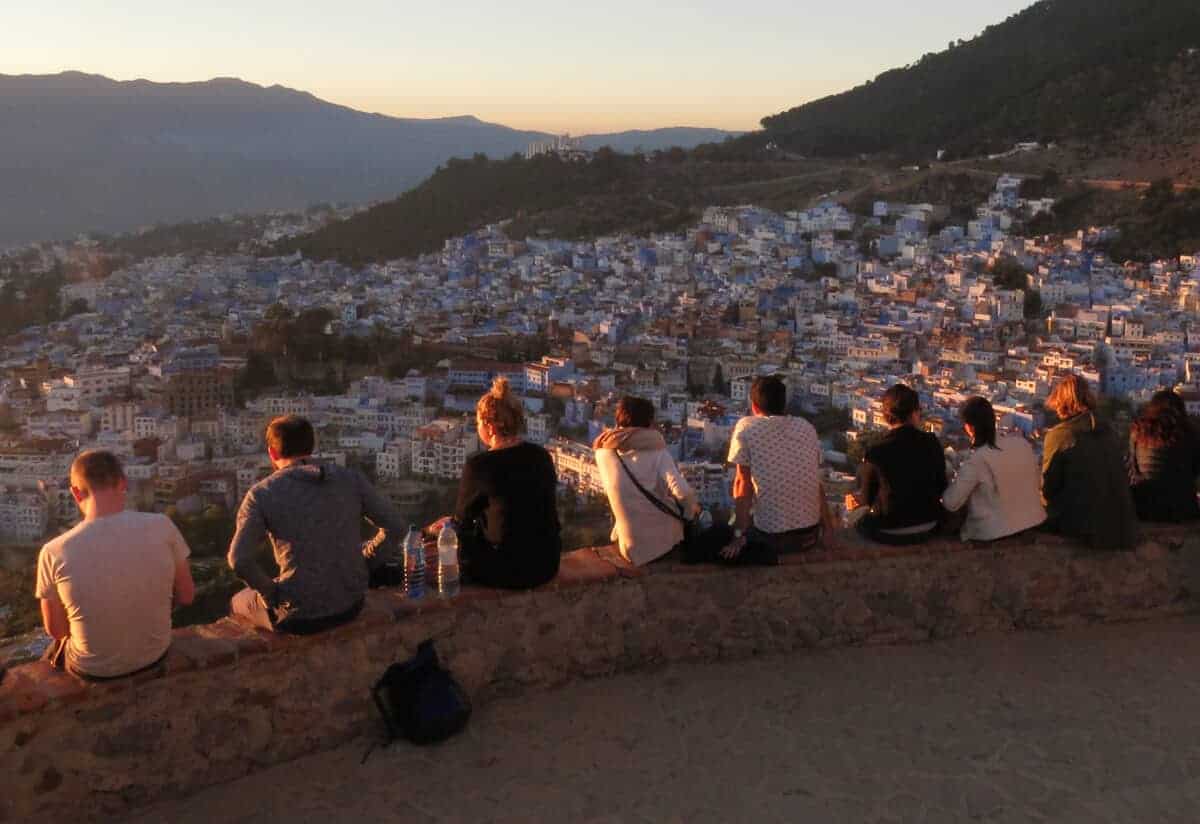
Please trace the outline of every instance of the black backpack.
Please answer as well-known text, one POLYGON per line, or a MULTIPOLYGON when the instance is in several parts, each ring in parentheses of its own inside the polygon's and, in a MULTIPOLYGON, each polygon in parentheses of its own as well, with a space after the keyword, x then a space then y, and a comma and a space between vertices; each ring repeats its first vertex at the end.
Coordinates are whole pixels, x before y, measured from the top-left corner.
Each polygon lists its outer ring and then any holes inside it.
POLYGON ((464 690, 449 672, 440 666, 432 638, 420 643, 414 658, 390 666, 372 689, 372 695, 387 728, 388 742, 403 737, 415 744, 424 745, 441 742, 462 730, 470 718, 472 707, 464 690))

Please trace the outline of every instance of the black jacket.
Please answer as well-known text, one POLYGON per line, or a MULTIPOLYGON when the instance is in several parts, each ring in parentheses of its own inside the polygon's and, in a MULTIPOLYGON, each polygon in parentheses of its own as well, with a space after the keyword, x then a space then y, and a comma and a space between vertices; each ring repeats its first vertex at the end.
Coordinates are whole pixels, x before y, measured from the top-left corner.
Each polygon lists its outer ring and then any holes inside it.
POLYGON ((1176 523, 1200 519, 1200 505, 1197 501, 1196 478, 1200 471, 1200 444, 1194 435, 1188 433, 1177 442, 1169 445, 1153 446, 1130 439, 1129 470, 1131 487, 1138 518, 1144 521, 1176 523))
POLYGON ((948 484, 942 447, 935 435, 918 430, 909 424, 887 431, 879 443, 867 450, 859 472, 860 500, 872 508, 877 529, 900 529, 942 520, 941 497, 948 484))

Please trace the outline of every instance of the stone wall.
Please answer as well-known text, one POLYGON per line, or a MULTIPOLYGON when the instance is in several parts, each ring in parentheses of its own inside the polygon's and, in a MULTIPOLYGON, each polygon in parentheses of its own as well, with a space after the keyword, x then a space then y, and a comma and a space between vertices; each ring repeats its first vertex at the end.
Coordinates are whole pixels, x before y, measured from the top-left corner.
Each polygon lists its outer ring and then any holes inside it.
POLYGON ((424 637, 436 638, 441 655, 479 704, 497 695, 682 660, 715 660, 842 645, 908 643, 985 631, 1056 628, 1088 622, 1136 620, 1193 610, 1200 579, 1200 537, 1177 527, 1149 532, 1135 553, 1090 554, 1051 536, 1032 535, 980 547, 949 541, 906 550, 861 545, 842 535, 838 548, 799 556, 776 568, 726 569, 665 564, 632 569, 609 547, 569 553, 555 582, 529 593, 467 588, 451 602, 428 598, 415 605, 393 591, 372 591, 360 620, 318 637, 274 637, 229 620, 178 631, 161 672, 109 684, 86 684, 38 663, 14 668, 0 687, 0 822, 41 815, 95 820, 162 797, 178 795, 345 741, 376 725, 368 689, 388 663, 407 657, 424 637))

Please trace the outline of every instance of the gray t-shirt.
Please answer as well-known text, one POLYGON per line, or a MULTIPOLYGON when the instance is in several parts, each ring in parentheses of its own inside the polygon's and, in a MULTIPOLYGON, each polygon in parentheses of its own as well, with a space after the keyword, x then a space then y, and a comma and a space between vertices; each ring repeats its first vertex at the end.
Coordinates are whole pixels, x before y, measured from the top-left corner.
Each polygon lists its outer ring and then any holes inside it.
POLYGON ((36 597, 63 605, 70 622, 70 636, 66 651, 67 668, 89 676, 112 677, 127 674, 152 664, 166 652, 171 640, 171 613, 176 563, 189 557, 188 546, 171 519, 159 514, 128 511, 82 523, 46 544, 40 552, 37 568, 36 597))

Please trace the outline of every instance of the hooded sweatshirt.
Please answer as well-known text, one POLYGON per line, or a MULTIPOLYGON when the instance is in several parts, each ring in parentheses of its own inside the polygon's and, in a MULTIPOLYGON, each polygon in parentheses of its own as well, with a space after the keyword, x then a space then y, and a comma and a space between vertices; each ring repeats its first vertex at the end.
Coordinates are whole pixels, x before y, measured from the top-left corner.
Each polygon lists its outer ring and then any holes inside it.
POLYGON ((313 620, 339 615, 351 610, 364 598, 368 584, 371 549, 364 553, 360 529, 364 516, 381 531, 367 546, 378 547, 389 534, 401 537, 406 526, 395 509, 358 471, 304 461, 281 469, 251 488, 243 499, 228 557, 229 566, 275 609, 276 623, 284 627, 289 620, 313 620), (255 557, 260 545, 269 538, 280 573, 273 580, 261 567, 255 557))
POLYGON ((684 517, 691 518, 697 506, 696 497, 666 449, 665 440, 657 430, 645 428, 621 428, 602 433, 594 443, 596 461, 615 521, 613 535, 623 556, 635 565, 644 565, 668 552, 683 539, 683 523, 656 508, 637 487, 621 464, 621 460, 642 486, 667 506, 679 510, 684 517))

